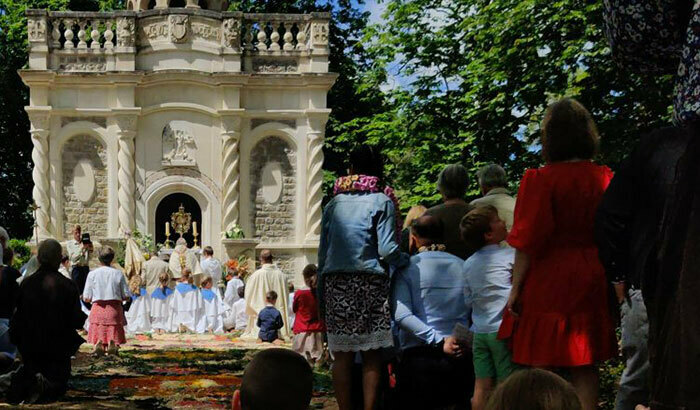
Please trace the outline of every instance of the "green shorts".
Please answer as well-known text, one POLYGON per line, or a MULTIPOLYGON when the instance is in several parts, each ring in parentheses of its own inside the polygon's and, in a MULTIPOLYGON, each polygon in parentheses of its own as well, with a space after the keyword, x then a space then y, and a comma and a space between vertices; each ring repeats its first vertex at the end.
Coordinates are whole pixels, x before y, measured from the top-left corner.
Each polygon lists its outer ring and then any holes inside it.
POLYGON ((495 379, 499 382, 507 378, 518 367, 511 360, 511 354, 505 342, 497 339, 497 332, 480 334, 475 333, 473 339, 473 360, 476 379, 491 378, 495 379))

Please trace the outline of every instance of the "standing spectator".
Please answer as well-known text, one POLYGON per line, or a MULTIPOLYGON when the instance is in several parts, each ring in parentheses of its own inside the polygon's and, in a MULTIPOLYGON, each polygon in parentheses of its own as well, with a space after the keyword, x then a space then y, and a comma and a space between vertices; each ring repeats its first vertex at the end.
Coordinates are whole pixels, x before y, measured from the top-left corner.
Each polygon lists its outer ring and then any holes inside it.
POLYGON ((511 231, 513 223, 513 216, 516 200, 509 193, 507 189, 507 179, 505 170, 500 165, 494 164, 489 164, 479 169, 477 173, 477 177, 480 189, 483 196, 474 200, 469 204, 473 206, 490 205, 494 206, 497 210, 500 218, 505 221, 507 230, 511 231))
POLYGON ((92 244, 90 241, 89 235, 82 237, 81 225, 75 225, 73 232, 73 239, 68 241, 66 245, 68 254, 71 264, 71 274, 72 278, 77 285, 80 292, 82 294, 84 290, 87 277, 90 271, 89 264, 90 254, 93 250, 92 244))
POLYGON ((213 257, 214 251, 211 246, 205 246, 202 252, 203 259, 200 263, 201 268, 203 273, 203 277, 207 275, 211 276, 212 282, 212 289, 216 292, 221 296, 221 291, 219 285, 222 279, 222 267, 221 263, 217 259, 213 257))
POLYGON ((468 213, 463 219, 460 227, 463 238, 477 251, 465 261, 463 268, 466 279, 465 294, 472 307, 473 359, 476 379, 472 406, 472 410, 483 410, 495 385, 506 379, 515 369, 506 342, 497 339, 498 330, 501 323, 503 312, 510 293, 514 253, 513 248, 500 246, 507 236, 506 222, 500 218, 498 210, 493 205, 484 205, 476 208, 468 213))
POLYGON ((412 222, 416 219, 424 214, 427 210, 427 208, 421 205, 417 205, 410 208, 403 223, 403 225, 400 237, 400 248, 402 252, 409 253, 409 247, 410 227, 412 222))
POLYGON ((294 284, 290 281, 288 284, 288 293, 287 308, 289 316, 288 321, 290 328, 293 328, 294 323, 295 319, 295 313, 293 309, 293 302, 295 293, 295 289, 294 284))
POLYGON ((432 207, 427 210, 424 214, 435 216, 440 219, 444 228, 444 237, 441 242, 446 246, 446 251, 464 260, 474 251, 468 249, 460 234, 459 227, 460 222, 466 213, 472 208, 464 199, 469 183, 468 172, 464 166, 457 164, 453 164, 445 167, 439 175, 437 183, 437 188, 443 199, 443 204, 432 207))
POLYGON ((433 216, 422 216, 412 223, 410 241, 411 249, 417 252, 411 257, 409 266, 397 274, 394 280, 392 298, 392 310, 395 323, 398 328, 401 354, 397 373, 398 393, 398 408, 435 409, 454 406, 458 409, 468 409, 474 381, 471 355, 467 346, 457 340, 453 334, 456 325, 461 324, 466 331, 469 320, 469 306, 464 294, 466 282, 462 267, 464 261, 445 251, 445 246, 440 243, 443 236, 443 227, 439 219, 433 216))
POLYGON ((8 243, 10 239, 9 235, 6 230, 2 227, 0 227, 0 261, 4 260, 3 254, 4 252, 7 248, 8 243))
POLYGON ((115 255, 113 249, 107 245, 100 249, 98 258, 102 266, 89 273, 83 294, 83 300, 88 303, 92 303, 89 319, 88 342, 95 345, 93 353, 99 356, 105 353, 105 349, 109 354, 116 355, 118 351, 118 346, 126 342, 124 327, 126 325, 122 302, 128 300, 130 295, 127 283, 124 274, 119 270, 111 267, 115 255))
POLYGON ((38 271, 24 280, 20 286, 16 310, 10 322, 10 339, 17 347, 23 362, 22 368, 13 375, 8 400, 11 404, 54 401, 65 393, 71 372, 71 356, 75 354, 84 340, 77 334, 76 329, 81 329, 86 319, 80 308, 77 286, 58 272, 62 251, 60 243, 50 238, 40 243, 37 257, 40 267, 38 271))
POLYGON ((357 351, 362 355, 364 408, 370 410, 375 406, 382 370, 381 348, 393 346, 390 322, 389 296, 390 280, 388 269, 405 266, 408 261, 407 255, 401 252, 397 242, 396 200, 391 189, 383 186, 382 177, 383 163, 376 150, 364 145, 351 153, 349 175, 335 180, 334 197, 324 208, 318 257, 319 291, 322 315, 327 327, 328 345, 335 358, 333 369, 333 385, 340 410, 349 410, 351 406, 352 372, 353 360, 357 351))
POLYGON ((672 127, 656 131, 641 140, 640 144, 625 161, 616 173, 604 195, 596 215, 596 238, 599 248, 599 254, 609 280, 614 283, 622 314, 621 327, 621 349, 627 363, 621 379, 616 401, 616 410, 631 410, 638 404, 648 405, 650 392, 648 386, 650 377, 648 344, 649 328, 647 313, 642 294, 642 284, 645 273, 657 272, 656 253, 659 248, 660 227, 659 221, 663 219, 664 206, 675 185, 676 164, 682 155, 690 137, 684 133, 672 133, 672 127))
POLYGON ((594 410, 597 406, 599 380, 596 364, 614 356, 617 349, 608 303, 607 283, 594 240, 593 229, 595 211, 612 176, 612 172, 606 167, 596 165, 590 161, 597 151, 599 136, 589 112, 577 101, 566 98, 550 105, 546 110, 542 125, 542 148, 546 166, 528 170, 522 179, 515 210, 514 225, 507 242, 516 249, 512 288, 498 337, 512 337, 513 362, 529 366, 568 369, 574 386, 585 410, 594 410))
POLYGON ((143 264, 142 275, 145 282, 146 289, 149 294, 153 293, 154 291, 162 286, 161 279, 161 275, 165 273, 170 277, 168 286, 172 288, 172 275, 170 272, 168 262, 165 261, 166 254, 161 254, 161 256, 153 255, 143 264))
POLYGON ((280 338, 289 340, 291 337, 291 328, 288 322, 289 318, 286 301, 288 300, 286 276, 277 266, 273 264, 273 256, 270 250, 263 250, 260 255, 261 268, 256 271, 249 277, 246 289, 245 299, 246 301, 246 313, 249 317, 249 321, 244 334, 240 337, 250 340, 254 340, 258 339, 259 328, 256 320, 259 314, 268 304, 267 295, 269 291, 274 291, 281 300, 279 307, 283 320, 283 325, 280 331, 280 338))
POLYGON ((323 353, 323 340, 325 329, 325 325, 319 316, 317 298, 317 267, 313 264, 309 264, 303 269, 302 273, 306 287, 298 290, 295 293, 292 305, 292 309, 296 315, 293 328, 294 333, 293 344, 293 349, 304 356, 312 366, 321 360, 323 353))
POLYGON ((12 267, 12 262, 15 254, 11 248, 7 248, 3 254, 3 265, 0 269, 0 372, 15 359, 16 348, 10 341, 9 327, 10 319, 14 311, 19 290, 19 286, 17 280, 21 275, 16 269, 12 267))

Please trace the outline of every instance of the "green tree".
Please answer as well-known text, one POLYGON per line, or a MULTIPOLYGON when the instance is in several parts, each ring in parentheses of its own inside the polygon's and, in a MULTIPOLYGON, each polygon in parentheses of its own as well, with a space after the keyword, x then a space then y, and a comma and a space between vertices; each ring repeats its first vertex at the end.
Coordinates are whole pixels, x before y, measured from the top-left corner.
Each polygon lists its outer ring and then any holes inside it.
MULTIPOLYGON (((545 107, 552 99, 564 96, 576 97, 592 112, 602 136, 600 162, 615 167, 643 132, 670 121, 671 76, 643 78, 623 71, 612 61, 603 31, 602 2, 577 0, 387 0, 384 24, 366 29, 365 39, 369 44, 369 58, 375 63, 363 78, 363 87, 374 89, 397 78, 399 84, 384 95, 388 110, 367 118, 358 118, 356 133, 369 136, 371 143, 384 144, 384 150, 392 160, 387 169, 405 205, 438 200, 433 184, 440 169, 448 163, 459 162, 473 169, 486 162, 503 163, 515 185, 526 168, 539 165, 539 124, 545 107)), ((472 195, 477 193, 476 181, 472 181, 472 195)))

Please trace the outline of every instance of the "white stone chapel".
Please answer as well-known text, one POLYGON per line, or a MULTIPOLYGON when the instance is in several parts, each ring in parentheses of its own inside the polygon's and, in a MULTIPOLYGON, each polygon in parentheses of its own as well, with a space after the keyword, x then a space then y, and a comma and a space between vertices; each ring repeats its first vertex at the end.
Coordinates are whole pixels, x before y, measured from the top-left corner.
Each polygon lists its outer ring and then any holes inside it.
POLYGON ((337 76, 328 72, 329 13, 298 15, 222 12, 226 5, 220 0, 129 0, 128 11, 101 13, 28 10, 29 65, 19 73, 30 90, 30 104, 26 108, 31 124, 33 178, 39 238, 70 239, 72 225, 79 224, 97 240, 112 241, 135 229, 154 235, 158 243, 165 239, 165 223, 181 204, 198 225, 198 244, 212 246, 221 260, 243 253, 253 257, 256 249, 271 248, 284 272, 297 276, 305 264, 316 261, 321 216, 323 144, 325 126, 330 112, 325 99, 337 76), (248 240, 225 240, 221 234, 238 225, 248 240))

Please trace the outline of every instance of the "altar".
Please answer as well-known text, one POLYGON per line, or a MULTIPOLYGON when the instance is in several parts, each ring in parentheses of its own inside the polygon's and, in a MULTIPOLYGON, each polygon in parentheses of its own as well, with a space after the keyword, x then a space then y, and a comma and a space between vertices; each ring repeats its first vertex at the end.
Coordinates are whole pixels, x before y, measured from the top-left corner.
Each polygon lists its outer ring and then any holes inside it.
POLYGON ((280 267, 300 285, 303 265, 316 261, 321 219, 323 144, 325 126, 330 112, 325 99, 337 76, 328 72, 330 14, 248 14, 222 11, 224 2, 189 2, 171 8, 167 0, 151 2, 129 0, 127 12, 55 12, 28 10, 29 63, 19 74, 30 90, 30 103, 26 108, 31 124, 33 176, 38 238, 70 239, 72 227, 78 223, 98 241, 115 241, 134 229, 153 235, 157 242, 163 243, 166 216, 183 203, 199 225, 199 246, 212 246, 217 257, 224 260, 243 254, 253 258, 257 249, 271 249, 280 267), (242 229, 245 239, 226 239, 227 232, 242 229))

